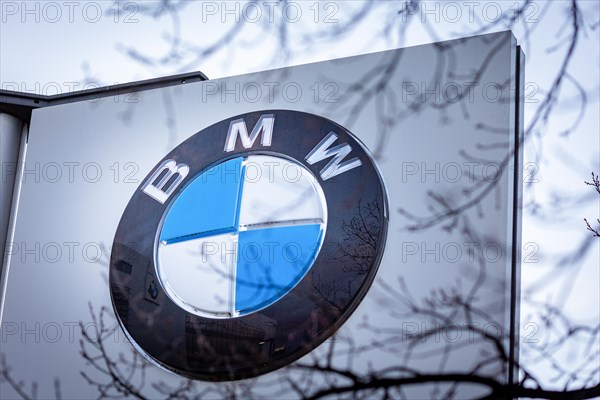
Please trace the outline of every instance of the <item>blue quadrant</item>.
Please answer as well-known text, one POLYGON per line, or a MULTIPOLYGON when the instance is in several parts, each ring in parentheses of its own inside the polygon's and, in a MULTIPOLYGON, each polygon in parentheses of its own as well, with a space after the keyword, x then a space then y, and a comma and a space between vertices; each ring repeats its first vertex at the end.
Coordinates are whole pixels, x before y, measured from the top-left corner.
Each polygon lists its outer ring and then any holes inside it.
POLYGON ((243 231, 239 233, 238 261, 236 273, 235 306, 236 310, 245 313, 262 308, 277 301, 294 287, 301 279, 313 263, 321 238, 322 230, 319 224, 281 227, 243 231))
POLYGON ((243 158, 236 158, 220 164, 196 176, 175 201, 168 213, 160 235, 160 240, 169 243, 190 239, 194 235, 195 237, 232 231, 237 230, 239 204, 241 195, 243 176, 243 158))

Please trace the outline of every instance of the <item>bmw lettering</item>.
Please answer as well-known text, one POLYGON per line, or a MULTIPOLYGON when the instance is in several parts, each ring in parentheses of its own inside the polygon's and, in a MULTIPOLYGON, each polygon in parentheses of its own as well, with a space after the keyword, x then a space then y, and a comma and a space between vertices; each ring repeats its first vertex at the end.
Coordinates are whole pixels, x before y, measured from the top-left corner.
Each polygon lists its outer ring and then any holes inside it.
POLYGON ((344 127, 317 115, 287 110, 266 110, 231 117, 197 132, 159 161, 134 193, 124 212, 115 234, 110 263, 110 291, 115 312, 126 335, 144 356, 165 369, 196 379, 216 381, 241 379, 260 375, 289 364, 311 351, 335 332, 359 305, 374 279, 384 251, 388 220, 387 198, 383 183, 374 161, 362 144, 344 127))

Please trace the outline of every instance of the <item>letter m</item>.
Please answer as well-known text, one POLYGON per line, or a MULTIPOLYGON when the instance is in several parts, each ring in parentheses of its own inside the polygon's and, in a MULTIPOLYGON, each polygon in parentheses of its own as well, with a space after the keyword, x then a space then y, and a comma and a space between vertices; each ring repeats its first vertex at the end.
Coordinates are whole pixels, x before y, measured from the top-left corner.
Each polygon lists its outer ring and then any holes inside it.
POLYGON ((164 203, 181 183, 189 173, 189 167, 185 164, 177 164, 175 160, 167 159, 153 172, 142 188, 143 192, 147 194, 162 204, 164 203))
POLYGON ((229 128, 224 149, 225 152, 232 152, 235 148, 236 142, 238 135, 240 138, 243 146, 245 149, 252 147, 258 136, 262 132, 261 144, 264 146, 270 146, 271 144, 274 122, 275 119, 273 114, 266 114, 261 116, 259 120, 249 135, 244 119, 238 119, 231 122, 229 128))
POLYGON ((338 137, 334 132, 330 132, 305 158, 307 162, 311 165, 328 158, 333 157, 329 162, 320 172, 320 176, 324 181, 357 167, 363 164, 357 157, 353 158, 344 162, 341 161, 353 150, 347 142, 330 148, 331 145, 336 141, 338 137))

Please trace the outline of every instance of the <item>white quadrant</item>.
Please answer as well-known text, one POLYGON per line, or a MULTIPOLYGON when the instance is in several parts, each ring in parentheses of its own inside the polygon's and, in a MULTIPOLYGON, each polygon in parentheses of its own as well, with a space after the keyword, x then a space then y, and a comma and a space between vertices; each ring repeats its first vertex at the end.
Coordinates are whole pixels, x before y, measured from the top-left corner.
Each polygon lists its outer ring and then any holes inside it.
POLYGON ((170 244, 159 244, 158 255, 159 274, 164 286, 170 297, 185 309, 197 314, 202 314, 206 313, 212 316, 230 316, 234 302, 235 267, 236 263, 238 234, 229 233, 170 244))
POLYGON ((247 158, 243 186, 239 224, 243 227, 261 224, 268 224, 282 222, 297 222, 304 221, 321 222, 325 220, 324 199, 321 190, 313 175, 306 169, 298 164, 278 157, 255 155, 247 158))

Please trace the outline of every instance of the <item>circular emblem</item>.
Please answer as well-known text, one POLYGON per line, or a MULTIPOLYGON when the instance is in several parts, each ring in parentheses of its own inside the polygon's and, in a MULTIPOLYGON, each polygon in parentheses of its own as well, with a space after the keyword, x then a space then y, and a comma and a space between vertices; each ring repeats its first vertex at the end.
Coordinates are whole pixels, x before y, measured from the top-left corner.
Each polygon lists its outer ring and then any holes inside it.
POLYGON ((110 291, 115 312, 125 333, 139 351, 161 367, 191 378, 218 381, 253 377, 287 365, 312 350, 335 332, 358 306, 373 281, 384 250, 387 227, 387 199, 382 181, 374 162, 365 149, 346 129, 325 118, 297 111, 270 110, 240 115, 217 123, 195 134, 172 151, 156 165, 133 195, 117 228, 110 261, 110 291))

